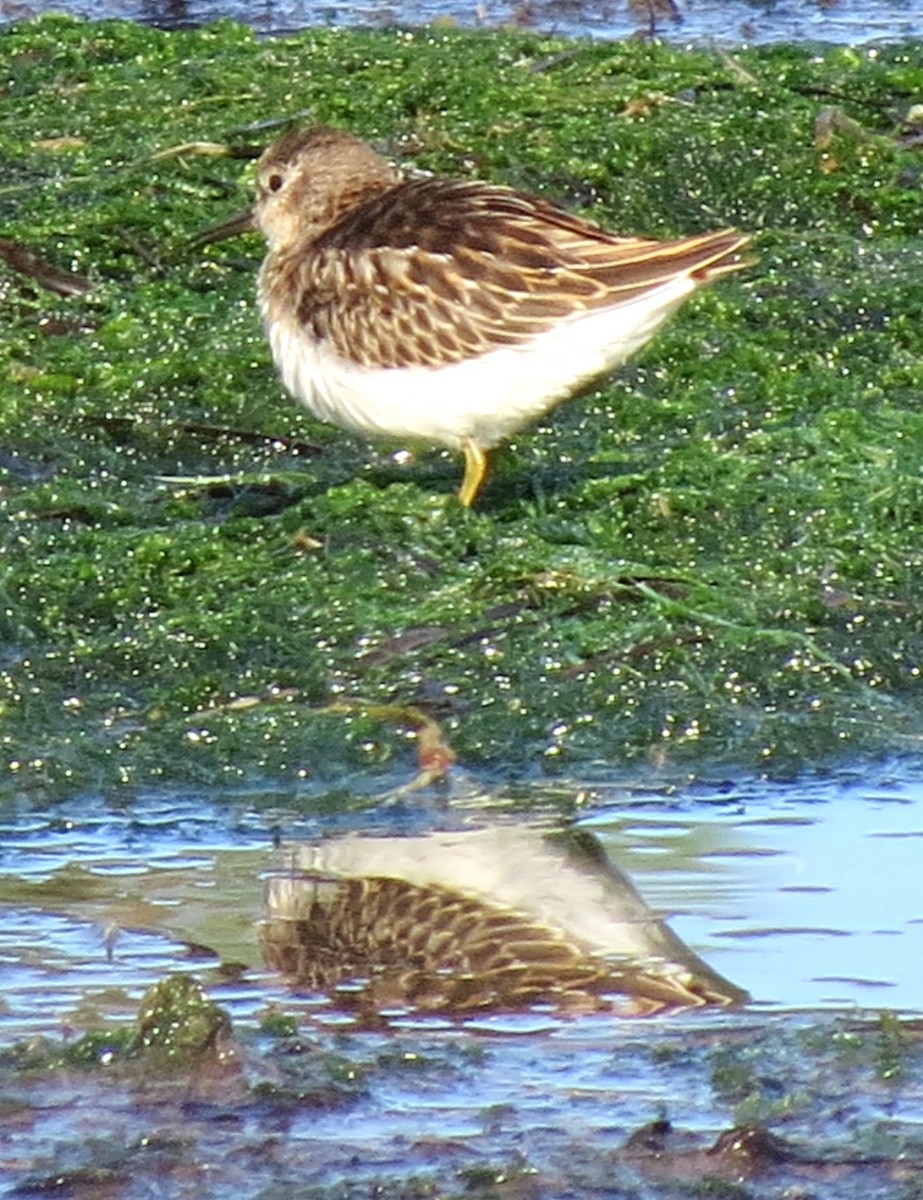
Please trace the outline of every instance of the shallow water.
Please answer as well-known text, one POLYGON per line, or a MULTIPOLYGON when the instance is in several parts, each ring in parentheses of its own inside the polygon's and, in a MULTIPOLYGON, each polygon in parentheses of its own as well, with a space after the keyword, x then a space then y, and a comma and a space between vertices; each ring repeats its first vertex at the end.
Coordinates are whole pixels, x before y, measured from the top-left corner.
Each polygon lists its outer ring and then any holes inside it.
MULTIPOLYGON (((628 0, 451 0, 265 0, 257 6, 242 0, 20 0, 0 7, 0 20, 18 20, 48 11, 63 11, 89 19, 117 17, 169 28, 192 28, 225 17, 253 27, 261 34, 282 34, 317 26, 424 26, 446 19, 461 27, 516 26, 569 37, 622 38, 651 29, 644 2, 630 5, 628 0)), ((793 41, 813 41, 856 45, 879 39, 905 39, 923 35, 923 13, 912 0, 745 0, 675 0, 673 18, 657 17, 653 28, 658 37, 681 43, 715 42, 727 46, 793 41)), ((653 0, 651 7, 662 12, 668 6, 653 0)))
POLYGON ((604 814, 588 822, 655 908, 671 914, 673 928, 717 968, 748 990, 762 1008, 884 1007, 923 1012, 923 780, 910 776, 872 786, 814 781, 782 786, 752 785, 740 788, 706 812, 681 797, 679 813, 604 814))
MULTIPOLYGON (((582 789, 582 824, 593 832, 654 908, 704 961, 750 993, 759 1010, 877 1008, 923 1013, 923 894, 919 868, 923 834, 923 783, 918 764, 902 764, 898 772, 875 771, 874 782, 819 780, 780 784, 763 782, 658 790, 620 785, 582 789)), ((129 1019, 144 988, 173 968, 207 973, 221 961, 250 968, 233 982, 212 982, 213 993, 237 1020, 251 1021, 270 1003, 287 1003, 286 989, 260 967, 255 925, 262 913, 263 874, 279 863, 273 837, 307 841, 352 826, 394 834, 444 824, 482 825, 487 802, 503 818, 503 797, 478 795, 443 804, 382 803, 347 817, 311 815, 312 804, 272 795, 246 797, 142 796, 129 805, 85 797, 44 811, 26 806, 0 814, 0 1041, 92 1025, 94 1014, 129 1019)), ((312 1000, 308 1009, 320 1023, 342 1020, 321 1002, 312 1000)), ((548 1026, 545 1017, 519 1017, 511 1027, 548 1026)))
POLYGON ((191 1178, 211 1196, 303 1195, 305 1188, 334 1186, 339 1194, 416 1195, 410 1181, 429 1178, 440 1193, 485 1195, 464 1172, 514 1179, 511 1194, 529 1196, 633 1195, 648 1200, 674 1195, 672 1180, 727 1178, 760 1199, 803 1187, 819 1200, 899 1194, 897 1177, 914 1178, 923 1092, 910 1060, 891 1086, 881 1078, 890 1052, 875 1007, 923 1013, 923 897, 918 868, 923 824, 923 763, 907 762, 832 780, 665 785, 562 784, 513 797, 477 789, 463 776, 453 797, 392 797, 346 813, 329 798, 266 793, 143 795, 131 801, 87 798, 52 806, 24 803, 0 811, 0 1046, 37 1034, 63 1035, 134 1017, 143 990, 170 970, 192 971, 233 1017, 239 1050, 226 1074, 197 1071, 172 1086, 122 1073, 60 1071, 8 1083, 0 1101, 12 1118, 0 1123, 0 1195, 21 1189, 134 1199, 187 1195, 191 1178), (546 1009, 454 1020, 407 1011, 371 1030, 318 996, 294 996, 259 964, 256 935, 266 872, 279 866, 278 836, 299 842, 369 829, 389 836, 521 820, 525 801, 547 827, 570 806, 691 948, 755 999, 743 1011, 700 1010, 630 1021, 597 1014, 563 1017, 546 1009), (808 1157, 754 1164, 721 1159, 709 1146, 736 1121, 774 1120, 808 1157), (666 1113, 675 1132, 670 1151, 633 1158, 630 1135, 666 1113), (329 1096, 310 1064, 334 1055, 361 1084, 352 1098, 329 1096), (254 1032, 267 1010, 299 1018, 299 1035, 278 1047, 254 1032), (260 1101, 253 1089, 262 1081, 280 1094, 260 1101))

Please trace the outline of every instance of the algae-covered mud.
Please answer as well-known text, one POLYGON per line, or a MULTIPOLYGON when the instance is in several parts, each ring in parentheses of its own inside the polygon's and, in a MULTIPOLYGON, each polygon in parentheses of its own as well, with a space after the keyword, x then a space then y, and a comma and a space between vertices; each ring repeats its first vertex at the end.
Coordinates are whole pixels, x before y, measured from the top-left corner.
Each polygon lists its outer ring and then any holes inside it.
POLYGON ((913 1114, 919 1100, 920 1030, 895 1020, 801 1019, 774 1026, 740 1020, 648 1032, 633 1024, 602 1031, 597 1020, 497 1042, 447 1030, 306 1036, 285 1019, 267 1020, 259 1032, 237 1031, 191 982, 173 977, 144 999, 140 1021, 122 1037, 86 1037, 62 1054, 40 1046, 0 1056, 0 1082, 8 1121, 15 1118, 20 1163, 6 1169, 12 1194, 136 1198, 196 1194, 218 1197, 478 1198, 631 1197, 635 1200, 679 1200, 688 1196, 756 1200, 811 1196, 814 1200, 907 1199, 918 1198, 923 1156, 913 1114), (84 1113, 83 1130, 63 1136, 60 1110, 68 1105, 84 1113), (170 1030, 153 1042, 144 1036, 145 1018, 153 1009, 170 1030), (176 1041, 182 1044, 183 1070, 163 1064, 176 1041), (528 1090, 504 1089, 511 1075, 535 1081, 528 1090), (681 1099, 672 1091, 677 1073, 691 1082, 681 1099))
POLYGON ((511 34, 322 31, 266 42, 231 24, 181 34, 50 17, 3 31, 2 211, 5 233, 0 301, 3 585, 1 698, 4 787, 62 791, 172 779, 285 779, 323 788, 348 774, 411 779, 419 734, 438 725, 445 754, 482 773, 586 772, 637 758, 681 764, 706 756, 778 770, 846 750, 915 745, 920 731, 920 450, 923 341, 920 46, 726 53, 558 41, 511 34), (373 446, 310 420, 276 382, 254 310, 253 282, 263 248, 255 236, 203 249, 188 240, 248 202, 254 153, 287 122, 312 118, 349 127, 419 169, 488 178, 535 191, 625 232, 663 236, 729 225, 754 233, 754 265, 692 300, 636 362, 523 434, 498 457, 478 509, 463 513, 453 495, 458 465, 425 447, 373 446))

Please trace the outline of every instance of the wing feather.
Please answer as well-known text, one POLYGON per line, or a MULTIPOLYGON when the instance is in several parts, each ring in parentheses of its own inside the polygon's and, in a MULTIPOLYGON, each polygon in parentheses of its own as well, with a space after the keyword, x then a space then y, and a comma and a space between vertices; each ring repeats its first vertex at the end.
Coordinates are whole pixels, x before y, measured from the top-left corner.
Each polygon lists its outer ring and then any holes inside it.
POLYGON ((686 273, 698 282, 740 265, 737 253, 748 239, 728 230, 665 242, 610 234, 539 199, 487 184, 425 178, 404 183, 365 203, 290 259, 287 267, 300 297, 298 319, 317 339, 332 345, 339 353, 369 367, 443 366, 504 346, 519 345, 559 323, 589 311, 629 301, 686 273))

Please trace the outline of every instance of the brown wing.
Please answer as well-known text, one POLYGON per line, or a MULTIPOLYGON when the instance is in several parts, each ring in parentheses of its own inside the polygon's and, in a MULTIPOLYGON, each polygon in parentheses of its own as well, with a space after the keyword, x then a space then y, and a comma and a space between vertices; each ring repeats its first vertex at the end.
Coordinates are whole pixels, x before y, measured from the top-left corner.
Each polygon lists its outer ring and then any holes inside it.
POLYGON ((520 344, 569 316, 631 299, 689 271, 699 281, 742 265, 734 255, 748 239, 729 230, 665 242, 612 235, 541 200, 488 184, 426 179, 404 183, 367 202, 319 238, 290 265, 301 299, 298 318, 318 338, 367 366, 443 366, 499 347, 520 344))
MULTIPOLYGON (((729 1003, 738 996, 711 987, 690 970, 654 961, 634 961, 626 956, 605 957, 588 953, 556 931, 515 911, 436 886, 418 886, 401 879, 366 876, 346 879, 283 877, 269 882, 269 917, 260 928, 260 942, 266 962, 299 986, 335 992, 339 984, 368 980, 360 996, 373 1007, 402 1003, 430 1009, 519 1008, 543 1002, 567 1007, 608 1007, 603 998, 611 992, 634 997, 638 1013, 729 1003)), ((353 1003, 361 998, 351 989, 353 1003)))

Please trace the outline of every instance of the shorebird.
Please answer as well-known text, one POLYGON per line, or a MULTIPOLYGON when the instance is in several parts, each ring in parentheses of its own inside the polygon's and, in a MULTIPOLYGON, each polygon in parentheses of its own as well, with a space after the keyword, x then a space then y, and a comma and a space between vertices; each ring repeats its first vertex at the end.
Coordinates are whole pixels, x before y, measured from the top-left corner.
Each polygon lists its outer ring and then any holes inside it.
POLYGON ((252 212, 229 222, 216 235, 255 224, 269 243, 258 281, 259 305, 274 359, 286 388, 319 419, 368 437, 441 445, 464 454, 465 469, 458 499, 471 506, 484 481, 489 450, 575 392, 615 368, 646 343, 671 312, 699 287, 744 265, 740 252, 749 238, 727 229, 663 241, 612 234, 539 198, 491 183, 434 177, 406 177, 360 138, 339 129, 318 126, 285 134, 264 152, 258 165, 258 193, 252 212))

